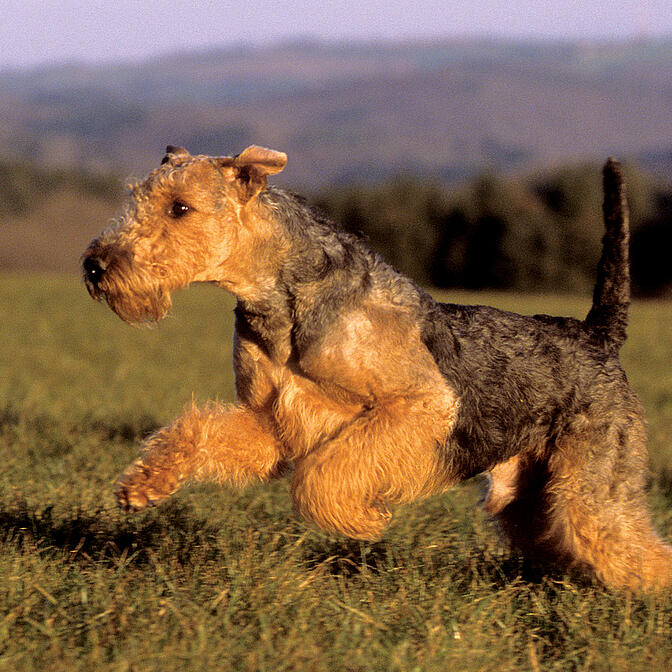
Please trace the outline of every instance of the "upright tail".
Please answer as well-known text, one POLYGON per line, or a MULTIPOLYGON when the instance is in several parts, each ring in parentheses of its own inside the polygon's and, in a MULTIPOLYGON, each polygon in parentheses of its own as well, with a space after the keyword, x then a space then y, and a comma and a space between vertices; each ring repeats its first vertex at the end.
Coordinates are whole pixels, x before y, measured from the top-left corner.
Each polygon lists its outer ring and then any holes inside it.
POLYGON ((597 272, 597 279, 593 295, 593 304, 585 320, 585 325, 607 350, 617 352, 625 341, 628 312, 630 301, 629 242, 629 211, 626 196, 626 190, 621 165, 613 158, 608 158, 603 170, 603 186, 604 194, 603 211, 605 226, 602 253, 597 272))

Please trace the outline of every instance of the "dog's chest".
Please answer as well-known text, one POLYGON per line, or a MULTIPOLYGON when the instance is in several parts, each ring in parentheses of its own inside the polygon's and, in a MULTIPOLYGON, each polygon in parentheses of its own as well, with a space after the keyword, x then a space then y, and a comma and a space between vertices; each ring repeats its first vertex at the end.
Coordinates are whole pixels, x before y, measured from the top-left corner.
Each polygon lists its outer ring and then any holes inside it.
POLYGON ((273 405, 273 415, 281 438, 289 453, 287 457, 291 459, 307 453, 317 445, 336 436, 342 428, 360 414, 366 411, 366 404, 332 385, 319 382, 285 369, 277 377, 275 399, 273 405))

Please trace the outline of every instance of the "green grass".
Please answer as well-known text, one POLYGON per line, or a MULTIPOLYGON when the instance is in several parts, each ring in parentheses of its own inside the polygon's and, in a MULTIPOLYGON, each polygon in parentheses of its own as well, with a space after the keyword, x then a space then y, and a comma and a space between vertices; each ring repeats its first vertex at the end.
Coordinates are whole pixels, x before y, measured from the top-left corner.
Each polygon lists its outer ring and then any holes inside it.
MULTIPOLYGON (((577 577, 526 575, 519 557, 509 552, 476 506, 480 488, 478 480, 400 510, 388 534, 377 544, 334 539, 306 527, 292 515, 285 481, 237 492, 205 485, 186 489, 162 507, 129 517, 117 511, 110 491, 115 477, 136 454, 138 440, 173 417, 191 400, 232 399, 231 344, 231 298, 210 287, 195 287, 177 295, 172 315, 153 330, 128 328, 105 307, 94 304, 74 277, 0 277, 0 670, 375 670, 664 670, 672 667, 672 604, 669 596, 637 597, 610 593, 577 577)), ((652 480, 651 504, 658 530, 672 539, 672 303, 636 303, 622 360, 632 383, 642 397, 650 423, 652 480)), ((450 294, 448 300, 489 303, 520 311, 584 315, 589 299, 450 294)))

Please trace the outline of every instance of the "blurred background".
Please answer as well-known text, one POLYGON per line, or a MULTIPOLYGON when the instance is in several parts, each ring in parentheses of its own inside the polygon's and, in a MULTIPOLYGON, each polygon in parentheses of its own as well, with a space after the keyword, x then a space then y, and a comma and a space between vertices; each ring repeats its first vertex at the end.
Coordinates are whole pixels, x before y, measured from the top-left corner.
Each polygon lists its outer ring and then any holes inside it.
POLYGON ((289 164, 276 182, 301 192, 351 230, 361 232, 400 269, 428 286, 556 292, 586 292, 591 288, 602 235, 600 169, 607 156, 614 155, 626 163, 633 217, 633 280, 639 295, 669 295, 672 291, 672 265, 666 260, 672 241, 672 11, 668 0, 589 0, 562 2, 475 0, 460 3, 420 0, 410 3, 351 1, 318 4, 300 0, 249 3, 116 0, 43 2, 4 0, 0 8, 0 272, 77 271, 79 256, 90 239, 107 224, 123 200, 124 182, 157 166, 167 143, 186 146, 192 153, 231 155, 254 143, 288 152, 289 164))

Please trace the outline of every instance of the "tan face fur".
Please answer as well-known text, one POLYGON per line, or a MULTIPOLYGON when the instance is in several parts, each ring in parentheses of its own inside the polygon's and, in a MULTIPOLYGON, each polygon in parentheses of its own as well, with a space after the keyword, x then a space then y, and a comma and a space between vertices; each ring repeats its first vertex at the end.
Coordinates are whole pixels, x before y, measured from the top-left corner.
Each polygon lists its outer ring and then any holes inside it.
POLYGON ((105 299, 114 312, 127 322, 136 323, 158 320, 166 314, 171 304, 170 291, 198 281, 214 282, 241 296, 262 292, 273 268, 260 273, 266 257, 279 258, 277 246, 282 246, 280 232, 260 214, 256 196, 266 187, 266 176, 281 171, 286 161, 285 154, 252 146, 236 157, 216 158, 190 155, 184 149, 169 147, 164 162, 143 181, 130 186, 130 198, 120 218, 89 245, 83 256, 84 279, 90 294, 98 300, 105 299), (243 267, 236 258, 247 260, 243 267), (257 259, 259 264, 249 264, 250 259, 257 259), (271 255, 264 247, 274 247, 271 255))

